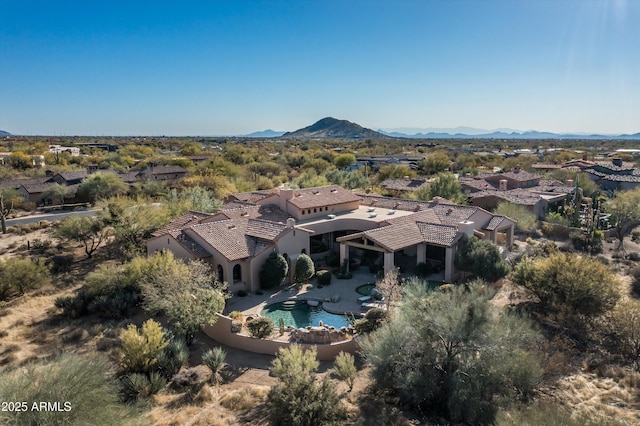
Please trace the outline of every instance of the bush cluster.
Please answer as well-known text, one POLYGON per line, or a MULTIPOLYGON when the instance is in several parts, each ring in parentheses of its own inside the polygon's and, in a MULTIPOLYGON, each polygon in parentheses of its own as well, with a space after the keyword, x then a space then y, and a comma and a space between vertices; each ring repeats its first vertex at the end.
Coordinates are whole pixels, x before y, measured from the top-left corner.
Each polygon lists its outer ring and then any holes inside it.
POLYGON ((246 325, 251 335, 251 336, 262 339, 269 337, 272 333, 275 327, 273 321, 269 318, 260 317, 247 321, 246 325))
POLYGON ((378 329, 388 317, 387 311, 381 308, 372 308, 366 312, 364 317, 356 320, 353 325, 356 332, 361 334, 370 333, 378 329))
POLYGON ((316 272, 316 276, 318 285, 326 286, 330 285, 332 276, 331 277, 331 272, 327 270, 320 270, 316 272))
POLYGON ((42 259, 36 260, 32 260, 28 258, 10 258, 6 260, 0 259, 0 275, 2 278, 0 281, 0 301, 4 301, 21 295, 30 290, 40 288, 51 283, 51 278, 49 270, 42 259))

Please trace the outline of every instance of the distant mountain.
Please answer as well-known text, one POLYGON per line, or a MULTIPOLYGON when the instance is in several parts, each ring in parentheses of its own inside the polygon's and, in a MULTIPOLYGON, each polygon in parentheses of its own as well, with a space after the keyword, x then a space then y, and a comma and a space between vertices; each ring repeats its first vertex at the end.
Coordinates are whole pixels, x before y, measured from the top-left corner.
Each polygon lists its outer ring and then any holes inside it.
POLYGON ((327 117, 318 121, 312 125, 295 131, 286 133, 281 137, 296 139, 388 139, 389 136, 361 126, 355 123, 350 122, 346 120, 339 120, 331 117, 327 117))
POLYGON ((241 136, 244 137, 265 138, 277 137, 281 136, 286 132, 282 131, 275 131, 270 129, 266 129, 268 130, 254 132, 249 134, 243 135, 241 136))
MULTIPOLYGON (((640 133, 617 135, 585 134, 577 134, 572 133, 566 134, 559 134, 550 132, 530 131, 519 131, 511 129, 497 129, 493 131, 484 131, 484 133, 477 133, 480 129, 460 127, 453 129, 432 129, 437 131, 433 131, 424 133, 420 132, 411 134, 404 133, 397 131, 388 132, 381 130, 385 135, 401 138, 428 139, 618 139, 633 140, 640 139, 640 133), (466 132, 456 132, 456 130, 461 130, 466 128, 466 132)), ((391 131, 396 129, 387 129, 391 131)))
POLYGON ((1 130, 0 131, 0 136, 11 136, 11 133, 1 130))

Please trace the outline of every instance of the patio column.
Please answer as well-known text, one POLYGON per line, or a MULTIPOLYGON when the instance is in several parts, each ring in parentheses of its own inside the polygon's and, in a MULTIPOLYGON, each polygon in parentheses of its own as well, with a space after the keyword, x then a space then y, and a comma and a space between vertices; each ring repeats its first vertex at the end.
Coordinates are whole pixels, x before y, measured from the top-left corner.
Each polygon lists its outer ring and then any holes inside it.
POLYGON ((494 229, 492 232, 492 242, 495 244, 497 244, 497 239, 499 232, 497 229, 494 229))
POLYGON ((417 245, 416 265, 421 263, 425 263, 426 261, 426 245, 425 243, 421 243, 417 245))
POLYGON ((444 280, 449 283, 453 282, 454 262, 454 258, 453 247, 447 247, 445 251, 445 273, 444 280))
POLYGON ((384 255, 384 272, 385 274, 391 271, 395 268, 394 261, 394 254, 393 252, 387 253, 389 252, 385 252, 384 255))
POLYGON ((349 246, 344 243, 340 243, 340 265, 341 267, 346 259, 347 265, 347 273, 349 270, 349 246))
POLYGON ((507 237, 508 245, 508 250, 511 250, 513 245, 514 237, 514 231, 515 225, 511 225, 509 229, 507 237))

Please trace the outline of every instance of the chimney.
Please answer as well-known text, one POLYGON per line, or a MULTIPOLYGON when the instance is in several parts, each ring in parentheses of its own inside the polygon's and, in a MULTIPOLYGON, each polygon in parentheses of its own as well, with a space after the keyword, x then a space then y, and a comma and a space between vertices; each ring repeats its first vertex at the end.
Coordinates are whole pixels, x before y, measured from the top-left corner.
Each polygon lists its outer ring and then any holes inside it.
POLYGON ((519 173, 521 170, 521 166, 519 165, 515 165, 514 168, 514 173, 519 173))
POLYGON ((502 191, 506 191, 508 188, 508 182, 506 179, 503 179, 499 180, 499 190, 502 191))
POLYGON ((574 186, 574 182, 573 179, 567 179, 567 183, 566 181, 567 186, 573 187, 574 186))
POLYGON ((469 237, 473 236, 474 232, 474 230, 473 226, 474 222, 468 221, 466 220, 458 223, 458 231, 463 233, 469 237))
POLYGON ((286 227, 290 229, 295 227, 295 219, 293 218, 288 218, 286 222, 286 227))
POLYGON ((280 191, 280 195, 284 200, 288 200, 293 198, 294 190, 292 189, 281 189, 280 191))
POLYGON ((612 161, 613 165, 620 167, 624 166, 623 165, 623 162, 621 158, 613 158, 612 161))

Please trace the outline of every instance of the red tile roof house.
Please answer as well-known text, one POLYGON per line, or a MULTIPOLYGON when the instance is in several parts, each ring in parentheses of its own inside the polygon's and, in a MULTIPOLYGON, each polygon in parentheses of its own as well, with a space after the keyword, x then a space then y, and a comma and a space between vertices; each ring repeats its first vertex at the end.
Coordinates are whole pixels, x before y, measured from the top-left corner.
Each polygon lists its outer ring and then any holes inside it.
POLYGON ((169 249, 178 257, 188 259, 201 259, 209 263, 220 279, 227 282, 232 293, 241 290, 252 292, 260 288, 258 274, 269 253, 276 251, 282 253, 288 261, 292 270, 299 255, 304 252, 317 261, 323 261, 331 252, 339 253, 341 262, 366 251, 379 253, 385 272, 393 269, 400 258, 415 265, 425 262, 436 262, 444 267, 444 281, 452 282, 457 277, 453 261, 463 234, 505 243, 508 248, 512 245, 515 221, 507 217, 494 215, 479 207, 461 206, 440 198, 425 202, 354 193, 337 185, 304 189, 284 189, 234 194, 216 215, 188 212, 154 234, 147 244, 148 253, 169 249))
POLYGON ((543 180, 543 176, 518 169, 511 172, 505 173, 482 174, 475 177, 468 177, 460 178, 459 182, 464 190, 470 191, 469 204, 488 209, 494 209, 499 203, 508 202, 524 206, 539 218, 543 217, 549 209, 556 205, 564 204, 568 197, 574 190, 573 181, 565 183, 555 180, 543 180))

